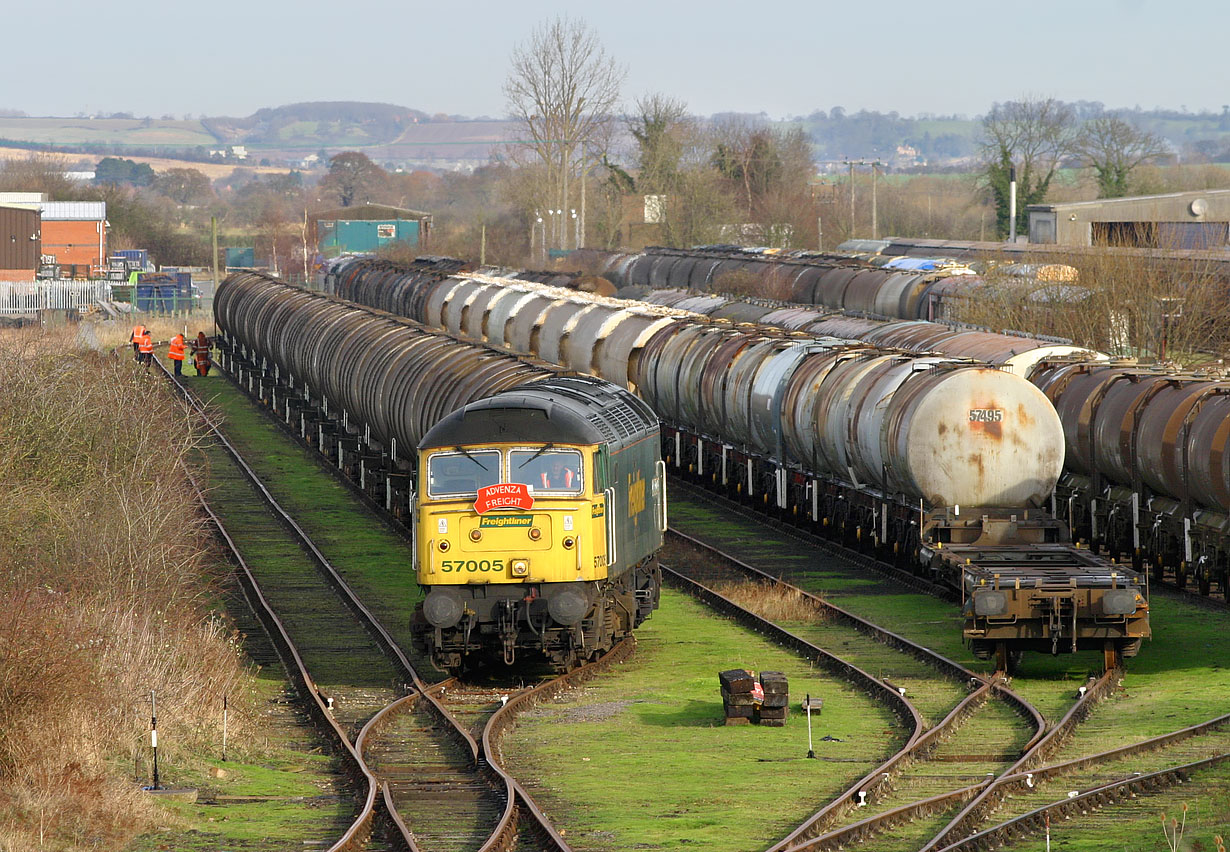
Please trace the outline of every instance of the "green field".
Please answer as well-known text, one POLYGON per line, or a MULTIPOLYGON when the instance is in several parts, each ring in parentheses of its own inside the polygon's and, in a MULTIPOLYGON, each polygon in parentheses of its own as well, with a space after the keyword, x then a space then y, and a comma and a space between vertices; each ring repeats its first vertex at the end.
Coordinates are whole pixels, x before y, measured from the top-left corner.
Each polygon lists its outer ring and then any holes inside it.
POLYGON ((196 120, 117 119, 67 118, 28 118, 0 117, 0 139, 15 141, 55 145, 77 145, 114 144, 134 146, 170 146, 183 147, 219 144, 217 139, 196 120))

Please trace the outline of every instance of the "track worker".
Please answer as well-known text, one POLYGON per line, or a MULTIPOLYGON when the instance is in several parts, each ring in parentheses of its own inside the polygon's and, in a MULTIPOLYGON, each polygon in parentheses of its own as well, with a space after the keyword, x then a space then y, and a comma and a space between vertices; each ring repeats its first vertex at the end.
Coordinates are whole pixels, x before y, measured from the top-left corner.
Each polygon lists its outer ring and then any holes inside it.
POLYGON ((146 328, 139 341, 139 361, 145 364, 147 372, 152 362, 154 347, 151 334, 146 328))
POLYGON ((185 341, 182 333, 177 333, 171 340, 168 347, 168 357, 173 363, 173 371, 175 376, 182 376, 182 367, 185 356, 185 341))
POLYGON ((541 484, 544 489, 562 489, 571 490, 576 480, 576 474, 571 468, 567 467, 565 461, 561 458, 551 459, 549 471, 541 472, 541 484))
POLYGON ((140 341, 142 336, 147 330, 142 324, 136 324, 133 328, 130 340, 132 344, 134 356, 134 360, 140 361, 139 352, 140 341))
POLYGON ((213 345, 202 330, 191 344, 191 351, 195 368, 198 376, 208 376, 209 370, 212 364, 209 352, 213 345))

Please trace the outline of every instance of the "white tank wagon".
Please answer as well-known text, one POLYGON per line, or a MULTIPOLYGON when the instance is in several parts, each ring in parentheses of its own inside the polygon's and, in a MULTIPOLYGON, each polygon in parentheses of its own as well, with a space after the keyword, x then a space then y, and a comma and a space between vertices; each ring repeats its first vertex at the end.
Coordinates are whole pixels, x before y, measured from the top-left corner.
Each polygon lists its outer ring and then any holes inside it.
POLYGON ((675 471, 801 523, 813 524, 829 535, 946 585, 962 596, 967 617, 965 636, 978 655, 1034 649, 1055 652, 1092 648, 1131 655, 1148 632, 1148 608, 1141 576, 1072 547, 1066 527, 1044 511, 1063 464, 1064 437, 1054 409, 1038 389, 1011 371, 968 359, 910 353, 860 342, 744 325, 687 312, 486 276, 469 275, 426 284, 420 300, 450 332, 482 331, 486 343, 620 383, 645 399, 663 419, 664 456, 675 471), (518 305, 504 320, 503 304, 518 305))
POLYGON ((711 317, 770 326, 822 336, 831 336, 862 341, 882 347, 905 350, 919 354, 936 353, 955 358, 967 358, 993 364, 1027 378, 1041 361, 1062 358, 1077 358, 1088 361, 1105 361, 1109 355, 1059 340, 998 333, 980 329, 921 320, 893 320, 853 314, 836 309, 669 289, 648 291, 638 297, 644 302, 685 309, 711 317))

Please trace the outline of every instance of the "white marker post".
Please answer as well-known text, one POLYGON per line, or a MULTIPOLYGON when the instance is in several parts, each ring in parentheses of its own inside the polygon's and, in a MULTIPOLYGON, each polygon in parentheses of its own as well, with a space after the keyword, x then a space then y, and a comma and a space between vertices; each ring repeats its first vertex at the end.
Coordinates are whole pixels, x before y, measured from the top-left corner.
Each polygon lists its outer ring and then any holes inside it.
POLYGON ((807 757, 815 759, 812 736, 811 717, 811 712, 813 708, 819 711, 823 705, 823 700, 819 698, 813 700, 809 693, 801 704, 807 714, 809 747, 807 757))
POLYGON ((157 751, 158 744, 157 739, 156 695, 152 690, 151 690, 151 745, 153 753, 153 786, 149 789, 156 790, 161 789, 159 778, 157 751))

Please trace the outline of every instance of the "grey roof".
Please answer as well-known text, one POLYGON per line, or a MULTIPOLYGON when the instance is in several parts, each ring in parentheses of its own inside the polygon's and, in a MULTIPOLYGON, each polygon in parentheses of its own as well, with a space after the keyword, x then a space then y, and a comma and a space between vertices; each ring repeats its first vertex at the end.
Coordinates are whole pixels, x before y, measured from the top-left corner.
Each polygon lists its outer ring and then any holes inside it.
POLYGON ((102 221, 106 219, 106 202, 44 202, 41 206, 41 213, 43 221, 102 221))

